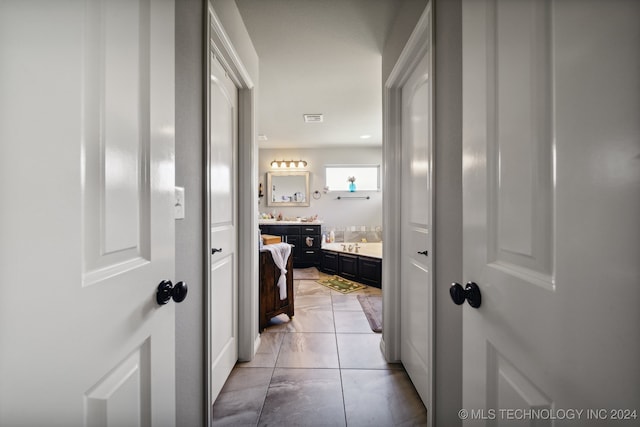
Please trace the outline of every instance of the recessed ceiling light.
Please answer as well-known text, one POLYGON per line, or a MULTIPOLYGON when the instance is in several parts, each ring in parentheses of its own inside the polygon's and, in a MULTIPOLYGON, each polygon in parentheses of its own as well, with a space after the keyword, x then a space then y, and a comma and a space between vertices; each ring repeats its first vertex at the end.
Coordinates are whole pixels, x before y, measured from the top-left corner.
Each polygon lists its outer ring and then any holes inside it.
POLYGON ((372 135, 366 134, 365 135, 361 135, 360 138, 363 139, 369 139, 373 136, 372 135))
POLYGON ((304 119, 305 123, 319 123, 323 122, 323 114, 315 113, 317 114, 303 114, 304 119))

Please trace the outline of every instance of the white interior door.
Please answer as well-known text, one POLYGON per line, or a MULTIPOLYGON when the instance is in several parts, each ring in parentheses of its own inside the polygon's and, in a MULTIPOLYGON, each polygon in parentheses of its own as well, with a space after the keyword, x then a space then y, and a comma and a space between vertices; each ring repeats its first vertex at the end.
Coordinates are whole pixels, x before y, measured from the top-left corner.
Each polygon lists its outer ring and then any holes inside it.
POLYGON ((640 289, 640 237, 638 233, 640 174, 640 72, 640 1, 623 1, 464 0, 463 4, 464 180, 464 280, 477 282, 483 295, 479 310, 463 304, 463 408, 485 411, 469 415, 468 425, 637 425, 640 408, 640 341, 638 337, 640 289), (526 408, 539 412, 515 412, 526 408))
POLYGON ((159 306, 155 300, 156 287, 163 280, 174 280, 174 234, 173 211, 174 175, 174 10, 172 1, 93 1, 82 2, 0 1, 0 175, 2 205, 0 223, 0 270, 2 274, 0 313, 0 426, 175 426, 175 388, 174 305, 159 306))
POLYGON ((210 116, 208 185, 209 185, 210 262, 209 289, 211 380, 211 406, 237 361, 238 349, 237 334, 238 326, 237 257, 237 196, 236 192, 237 186, 237 88, 215 56, 210 56, 210 93, 209 112, 210 116))
POLYGON ((419 393, 428 411, 432 408, 431 386, 432 382, 432 330, 433 326, 432 297, 432 152, 431 125, 431 85, 429 71, 429 54, 424 54, 402 88, 402 193, 401 226, 402 239, 401 272, 401 359, 412 381, 419 393))

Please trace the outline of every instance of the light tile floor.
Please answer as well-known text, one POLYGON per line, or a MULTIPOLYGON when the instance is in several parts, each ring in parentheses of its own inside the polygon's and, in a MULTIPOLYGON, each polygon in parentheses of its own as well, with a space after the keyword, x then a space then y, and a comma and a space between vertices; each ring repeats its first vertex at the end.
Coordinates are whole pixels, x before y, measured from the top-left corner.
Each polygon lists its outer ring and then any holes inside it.
POLYGON ((261 345, 252 361, 236 365, 213 407, 213 426, 364 426, 373 427, 426 425, 426 410, 401 364, 390 364, 385 361, 379 348, 381 335, 371 331, 357 298, 359 294, 379 295, 382 291, 371 287, 345 295, 325 287, 312 280, 294 280, 295 316, 290 320, 285 314, 274 318, 261 335, 261 345))

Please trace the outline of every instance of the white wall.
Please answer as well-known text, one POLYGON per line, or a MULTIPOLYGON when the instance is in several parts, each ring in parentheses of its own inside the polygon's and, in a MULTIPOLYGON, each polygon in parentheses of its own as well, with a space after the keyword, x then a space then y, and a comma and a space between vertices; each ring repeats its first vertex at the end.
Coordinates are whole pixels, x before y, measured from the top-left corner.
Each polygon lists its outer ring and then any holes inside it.
MULTIPOLYGON (((434 243, 435 340, 434 345, 435 370, 434 375, 435 389, 433 406, 436 426, 458 426, 462 424, 456 413, 462 406, 462 311, 451 302, 448 289, 451 282, 465 280, 462 276, 462 117, 462 87, 461 0, 434 0, 434 68, 435 111, 434 136, 435 141, 434 182, 435 186, 434 243)), ((383 86, 400 55, 428 0, 403 0, 395 22, 387 37, 383 54, 383 86)))
MULTIPOLYGON (((203 195, 203 90, 203 47, 207 0, 176 0, 176 119, 176 185, 185 187, 186 218, 176 221, 176 280, 186 280, 189 286, 189 297, 182 303, 176 305, 176 426, 195 427, 206 425, 205 417, 210 411, 205 406, 205 379, 204 362, 205 350, 203 321, 204 315, 204 301, 203 195)), ((258 84, 258 58, 237 8, 234 0, 212 0, 213 7, 255 85, 258 84)))
POLYGON ((346 164, 369 164, 382 165, 382 151, 381 147, 347 148, 274 149, 259 149, 259 180, 262 184, 265 196, 260 199, 259 212, 270 212, 275 208, 266 206, 267 199, 266 173, 273 170, 269 164, 274 160, 305 160, 309 163, 304 170, 310 171, 310 196, 317 190, 321 192, 321 198, 317 200, 310 197, 310 207, 286 207, 276 208, 277 212, 282 212, 283 216, 300 216, 307 217, 317 214, 320 220, 324 221, 325 227, 365 226, 372 227, 382 227, 382 191, 360 191, 355 193, 341 192, 330 192, 325 194, 323 190, 325 183, 325 165, 346 164), (360 199, 352 200, 335 200, 340 195, 371 196, 369 200, 360 199))
POLYGON ((202 199, 202 150, 203 134, 202 107, 203 75, 202 71, 203 27, 203 14, 204 6, 202 0, 183 0, 176 3, 175 29, 176 33, 175 43, 176 113, 175 121, 176 185, 185 187, 185 219, 176 221, 175 280, 185 280, 189 287, 189 294, 185 301, 175 305, 176 317, 176 415, 177 427, 197 427, 205 425, 205 410, 203 390, 204 379, 203 306, 203 277, 204 273, 202 199))
POLYGON ((450 301, 449 284, 455 281, 466 283, 462 273, 462 59, 462 39, 461 0, 437 0, 434 7, 435 29, 435 68, 434 72, 435 98, 435 174, 434 251, 436 255, 435 274, 435 332, 434 355, 437 368, 435 375, 435 425, 458 426, 463 425, 456 412, 462 407, 462 310, 450 301))

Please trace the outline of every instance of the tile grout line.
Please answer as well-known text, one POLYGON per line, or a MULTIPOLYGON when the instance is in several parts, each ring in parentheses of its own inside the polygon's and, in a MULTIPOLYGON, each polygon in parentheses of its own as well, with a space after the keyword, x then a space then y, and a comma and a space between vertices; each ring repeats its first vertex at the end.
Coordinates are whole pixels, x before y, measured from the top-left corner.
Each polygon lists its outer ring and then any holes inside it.
POLYGON ((331 303, 332 315, 334 326, 334 337, 336 345, 336 349, 338 360, 338 368, 340 379, 340 385, 342 397, 343 409, 344 419, 345 423, 345 427, 347 426, 347 415, 345 399, 344 394, 344 385, 343 380, 339 346, 337 336, 337 331, 335 319, 334 300, 334 292, 335 291, 331 290, 331 303))
MULTIPOLYGON (((256 422, 256 427, 259 425, 262 416, 266 401, 266 398, 271 387, 277 364, 284 340, 286 335, 290 331, 285 330, 279 344, 277 354, 275 358, 271 376, 264 397, 258 418, 256 422)), ((294 298, 295 300, 296 289, 294 285, 294 298)), ((299 280, 298 283, 299 286, 299 280)))

